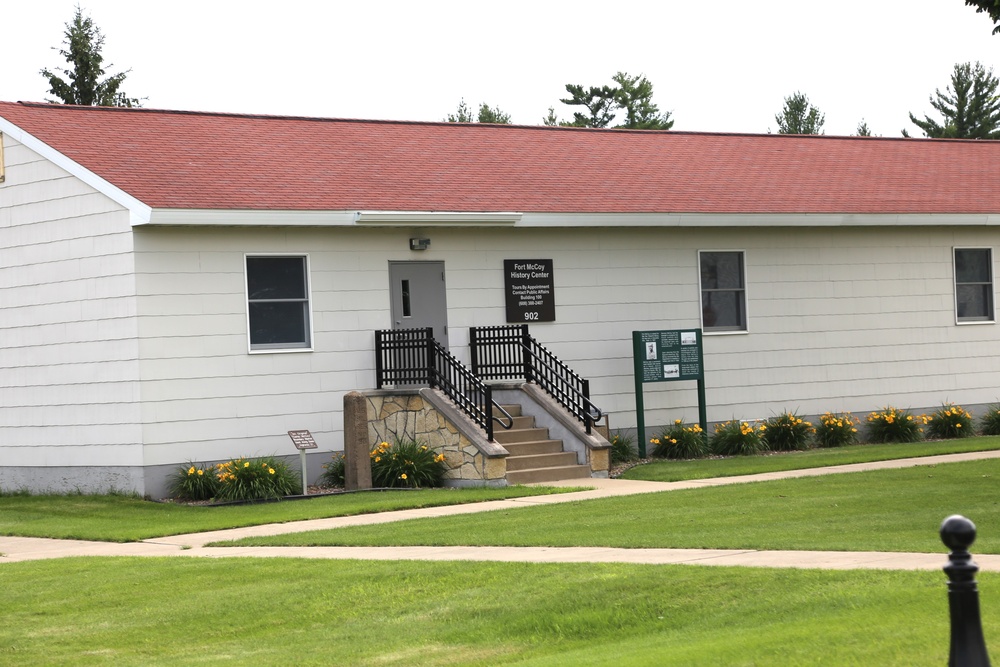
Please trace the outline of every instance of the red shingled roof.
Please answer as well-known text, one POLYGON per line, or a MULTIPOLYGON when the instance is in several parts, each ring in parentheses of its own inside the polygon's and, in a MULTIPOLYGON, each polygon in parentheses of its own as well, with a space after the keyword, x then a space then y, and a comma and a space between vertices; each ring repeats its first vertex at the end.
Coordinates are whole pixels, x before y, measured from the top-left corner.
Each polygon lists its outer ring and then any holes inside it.
POLYGON ((208 209, 583 212, 620 213, 1000 213, 1000 142, 664 132, 317 119, 0 102, 0 116, 153 208, 208 209))

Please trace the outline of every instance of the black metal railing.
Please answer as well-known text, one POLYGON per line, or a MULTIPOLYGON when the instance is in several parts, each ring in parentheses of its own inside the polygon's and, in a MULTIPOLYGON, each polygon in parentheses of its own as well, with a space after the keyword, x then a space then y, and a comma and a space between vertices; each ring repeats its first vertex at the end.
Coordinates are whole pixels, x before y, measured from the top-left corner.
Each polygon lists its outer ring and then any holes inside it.
POLYGON ((527 324, 470 328, 470 347, 472 371, 476 376, 484 380, 523 379, 538 385, 585 425, 586 432, 590 434, 594 423, 603 417, 603 413, 590 399, 589 380, 582 378, 543 346, 530 336, 527 324))
POLYGON ((434 339, 432 328, 376 330, 376 385, 380 389, 386 386, 424 385, 441 390, 447 396, 478 425, 485 430, 488 440, 493 440, 494 422, 506 429, 513 427, 513 417, 492 399, 492 388, 486 384, 434 339))

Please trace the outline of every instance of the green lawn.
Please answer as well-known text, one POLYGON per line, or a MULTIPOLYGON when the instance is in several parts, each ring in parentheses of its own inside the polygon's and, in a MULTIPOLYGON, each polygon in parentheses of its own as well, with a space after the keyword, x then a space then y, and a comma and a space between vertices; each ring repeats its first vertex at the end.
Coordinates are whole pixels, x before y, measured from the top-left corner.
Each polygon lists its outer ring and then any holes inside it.
MULTIPOLYGON (((82 558, 0 564, 0 590, 4 591, 4 622, 0 628, 0 665, 289 665, 430 666, 461 665, 579 666, 940 665, 947 663, 948 617, 945 577, 941 572, 840 571, 605 564, 434 563, 178 557, 174 558, 82 558)), ((606 544, 625 546, 714 546, 740 544, 761 548, 909 549, 945 553, 936 532, 943 516, 957 511, 973 518, 981 531, 973 553, 1000 552, 1000 460, 975 462, 670 492, 324 532, 309 536, 305 543, 606 544)), ((94 533, 113 540, 402 507, 463 501, 499 490, 441 492, 394 492, 224 508, 177 507, 118 497, 0 497, 0 533, 13 534, 94 533)), ((985 636, 994 657, 1000 650, 1000 573, 979 573, 985 636)), ((297 536, 284 536, 271 542, 286 543, 297 536)))
POLYGON ((791 470, 935 455, 1000 449, 1000 436, 982 436, 969 438, 901 444, 876 444, 856 445, 839 448, 818 449, 761 456, 730 457, 722 459, 676 460, 663 460, 638 466, 625 472, 623 478, 630 479, 669 482, 675 481, 755 474, 765 472, 791 470))
POLYGON ((953 513, 964 514, 975 521, 980 532, 973 553, 1000 553, 1000 459, 994 459, 891 470, 853 473, 648 494, 442 518, 241 540, 241 545, 437 545, 578 546, 751 549, 945 552, 936 532, 943 518, 953 513))
MULTIPOLYGON (((0 564, 0 586, 4 592, 4 622, 0 628, 0 664, 33 666, 315 665, 385 666, 458 665, 583 666, 876 665, 940 666, 947 663, 948 637, 947 595, 941 572, 838 571, 583 564, 329 562, 291 559, 79 559, 0 564)), ((994 655, 1000 655, 1000 575, 988 573, 979 576, 985 634, 994 655)))
POLYGON ((503 488, 440 489, 387 491, 343 494, 311 499, 216 507, 192 506, 145 501, 131 496, 62 495, 36 496, 17 494, 0 496, 0 535, 126 542, 161 536, 207 531, 238 527, 414 508, 459 504, 571 491, 567 488, 514 486, 503 488))

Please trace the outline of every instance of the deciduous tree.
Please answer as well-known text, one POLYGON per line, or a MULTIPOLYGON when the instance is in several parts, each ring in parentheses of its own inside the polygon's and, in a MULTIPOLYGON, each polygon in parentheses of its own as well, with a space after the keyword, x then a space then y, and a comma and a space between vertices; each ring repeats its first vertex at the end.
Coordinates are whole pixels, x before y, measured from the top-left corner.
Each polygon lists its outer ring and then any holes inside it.
MULTIPOLYGON (((997 92, 999 82, 992 70, 986 70, 980 62, 955 64, 950 83, 942 93, 938 88, 930 98, 931 105, 943 116, 940 122, 925 115, 923 120, 917 118, 913 113, 909 113, 910 120, 922 130, 927 137, 944 138, 1000 139, 1000 97, 997 92)), ((903 136, 910 136, 904 129, 903 136)))
POLYGON ((102 52, 104 37, 90 17, 84 17, 81 7, 77 5, 73 19, 66 25, 64 47, 59 52, 73 68, 58 70, 62 76, 46 68, 39 71, 49 82, 50 88, 48 92, 58 97, 62 103, 91 106, 108 106, 129 107, 140 106, 140 100, 126 95, 120 88, 130 70, 105 77, 102 52))
POLYGON ((800 92, 796 92, 785 98, 784 106, 781 113, 775 116, 779 134, 796 134, 810 135, 823 134, 822 128, 825 122, 825 115, 809 102, 808 96, 800 92))

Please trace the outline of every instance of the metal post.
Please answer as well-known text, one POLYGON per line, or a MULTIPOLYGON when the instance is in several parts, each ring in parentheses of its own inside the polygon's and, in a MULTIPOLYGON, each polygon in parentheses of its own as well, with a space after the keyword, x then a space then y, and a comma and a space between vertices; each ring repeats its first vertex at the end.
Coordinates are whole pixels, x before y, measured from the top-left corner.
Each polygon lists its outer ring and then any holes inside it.
POLYGON ((494 438, 493 407, 492 388, 490 385, 484 385, 484 404, 486 415, 486 427, 487 441, 492 442, 494 438))
POLYGON ((633 370, 635 387, 636 415, 638 444, 638 450, 640 458, 646 458, 647 451, 646 446, 643 389, 643 373, 642 364, 640 357, 636 351, 639 347, 641 343, 641 332, 633 332, 633 358, 634 366, 633 370))
POLYGON ((300 451, 300 462, 302 478, 302 496, 308 496, 307 475, 306 452, 304 449, 300 451))
POLYGON ((425 330, 426 342, 426 356, 428 385, 432 388, 440 388, 436 372, 435 340, 433 336, 433 328, 428 326, 425 330))
POLYGON ((941 523, 940 535, 943 542, 951 551, 948 564, 943 568, 949 579, 948 589, 951 629, 949 667, 991 667, 982 631, 978 591, 975 576, 979 569, 968 550, 976 538, 976 528, 972 521, 960 515, 951 515, 941 523))
POLYGON ((521 332, 521 340, 525 383, 529 383, 535 380, 534 376, 532 360, 531 338, 528 329, 528 325, 520 324, 521 332))

